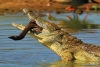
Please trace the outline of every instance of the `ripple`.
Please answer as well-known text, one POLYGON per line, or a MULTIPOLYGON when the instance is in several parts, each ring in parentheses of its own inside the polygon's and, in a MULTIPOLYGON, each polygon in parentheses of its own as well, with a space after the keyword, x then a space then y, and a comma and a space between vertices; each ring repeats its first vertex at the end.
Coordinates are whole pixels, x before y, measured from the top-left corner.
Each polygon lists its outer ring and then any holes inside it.
MULTIPOLYGON (((17 16, 13 15, 4 16, 0 16, 0 67, 63 67, 61 66, 68 67, 73 67, 71 66, 78 67, 99 67, 100 65, 100 63, 96 62, 90 62, 92 63, 84 62, 85 63, 81 62, 75 62, 71 61, 65 62, 59 61, 60 59, 56 54, 46 47, 42 45, 36 40, 33 38, 32 38, 28 35, 25 36, 25 38, 19 41, 15 41, 8 38, 9 36, 14 35, 18 35, 21 31, 12 26, 11 23, 14 21, 18 23, 20 23, 27 24, 29 21, 27 17, 23 15, 24 16, 19 16, 19 13, 17 16)), ((100 46, 100 29, 84 29, 82 30, 72 34, 74 36, 75 36, 83 41, 87 43, 92 43, 100 46)), ((59 16, 55 14, 54 13, 55 18, 56 16, 60 18, 63 17, 66 19, 65 16, 69 14, 61 14, 61 16, 59 16)), ((93 19, 91 20, 95 20, 95 23, 99 22, 99 18, 98 20, 93 19)), ((81 15, 81 17, 79 18, 81 18, 85 15, 81 15)), ((94 18, 93 16, 90 17, 94 18)))

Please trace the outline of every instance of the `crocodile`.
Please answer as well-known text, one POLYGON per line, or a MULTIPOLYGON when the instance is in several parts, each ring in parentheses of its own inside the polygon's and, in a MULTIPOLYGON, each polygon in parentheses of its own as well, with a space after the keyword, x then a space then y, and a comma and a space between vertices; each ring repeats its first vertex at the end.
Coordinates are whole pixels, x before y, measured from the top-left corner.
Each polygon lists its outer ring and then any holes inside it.
MULTIPOLYGON (((23 11, 27 16, 28 16, 29 20, 34 20, 35 22, 38 26, 44 28, 40 31, 41 32, 37 34, 32 31, 31 32, 29 28, 27 33, 32 36, 37 40, 38 40, 38 42, 50 49, 60 57, 62 61, 69 61, 73 60, 88 61, 100 61, 100 46, 97 46, 93 44, 86 43, 82 41, 76 37, 71 35, 67 32, 63 30, 54 23, 47 21, 43 19, 35 14, 34 13, 32 10, 24 8, 23 11)), ((12 22, 13 26, 14 26, 21 30, 24 30, 25 26, 21 24, 13 23, 12 22)))

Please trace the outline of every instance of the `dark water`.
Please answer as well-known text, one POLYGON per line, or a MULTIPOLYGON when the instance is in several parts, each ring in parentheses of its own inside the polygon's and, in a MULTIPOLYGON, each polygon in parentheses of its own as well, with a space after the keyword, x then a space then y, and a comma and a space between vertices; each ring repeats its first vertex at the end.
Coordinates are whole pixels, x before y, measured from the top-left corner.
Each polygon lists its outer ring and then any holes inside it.
MULTIPOLYGON (((27 24, 29 21, 27 17, 28 16, 18 14, 16 15, 12 15, 0 16, 0 67, 100 67, 100 63, 98 62, 86 62, 72 61, 66 62, 60 61, 60 59, 57 55, 47 48, 39 43, 33 38, 32 39, 29 35, 25 35, 27 36, 22 40, 18 41, 14 41, 10 39, 8 39, 9 36, 14 35, 18 35, 21 31, 12 26, 11 24, 13 21, 19 23, 27 24)), ((72 35, 77 37, 83 40, 84 42, 91 43, 95 44, 100 46, 100 29, 84 29, 83 31, 79 31, 72 34, 72 35)), ((100 24, 100 14, 94 15, 92 12, 87 19, 92 20, 90 21, 95 21, 92 23, 96 24, 100 24)), ((67 15, 68 14, 61 14, 58 16, 57 14, 57 18, 65 18, 63 17, 67 15)), ((80 17, 81 20, 84 15, 83 15, 81 16, 80 17)), ((52 14, 55 16, 56 16, 56 14, 52 14)), ((69 15, 71 15, 70 13, 69 15)))

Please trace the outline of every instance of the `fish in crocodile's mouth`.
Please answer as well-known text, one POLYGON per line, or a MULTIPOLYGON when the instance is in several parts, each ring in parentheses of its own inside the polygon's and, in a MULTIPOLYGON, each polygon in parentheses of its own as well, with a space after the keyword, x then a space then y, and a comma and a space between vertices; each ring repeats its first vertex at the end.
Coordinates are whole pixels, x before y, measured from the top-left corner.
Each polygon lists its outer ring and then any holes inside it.
POLYGON ((20 34, 16 36, 13 36, 7 37, 14 40, 19 40, 23 39, 28 32, 28 31, 32 31, 34 33, 41 33, 43 29, 42 27, 38 26, 34 20, 31 20, 28 24, 20 34))

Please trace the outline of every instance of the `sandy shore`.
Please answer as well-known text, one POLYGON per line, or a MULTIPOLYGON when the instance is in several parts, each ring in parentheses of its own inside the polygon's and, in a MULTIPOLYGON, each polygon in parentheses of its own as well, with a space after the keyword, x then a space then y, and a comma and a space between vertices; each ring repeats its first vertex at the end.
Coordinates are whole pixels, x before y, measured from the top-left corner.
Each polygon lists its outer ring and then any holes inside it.
MULTIPOLYGON (((54 3, 50 6, 48 7, 46 6, 48 2, 48 0, 43 0, 45 1, 41 0, 43 1, 39 0, 40 1, 27 0, 1 0, 0 3, 0 15, 3 15, 5 13, 16 13, 22 11, 23 8, 28 8, 37 12, 45 12, 43 11, 48 12, 52 12, 53 11, 57 13, 62 12, 68 12, 64 9, 68 6, 70 6, 66 4, 54 3)), ((78 8, 84 9, 85 8, 84 4, 83 6, 81 6, 78 8)), ((95 5, 99 7, 100 9, 100 3, 99 5, 95 4, 89 4, 91 5, 95 5)))

